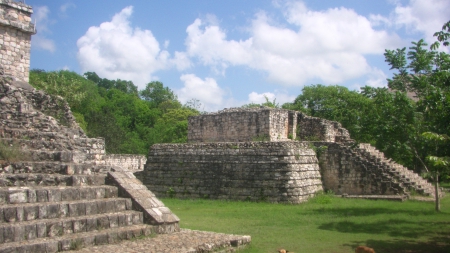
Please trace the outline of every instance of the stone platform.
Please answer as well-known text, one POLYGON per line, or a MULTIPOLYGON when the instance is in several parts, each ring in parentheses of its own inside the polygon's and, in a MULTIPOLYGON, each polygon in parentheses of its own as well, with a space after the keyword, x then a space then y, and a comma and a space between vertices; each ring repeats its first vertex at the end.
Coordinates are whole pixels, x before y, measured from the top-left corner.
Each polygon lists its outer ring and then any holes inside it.
POLYGON ((160 234, 155 237, 148 237, 141 239, 126 241, 116 244, 97 246, 69 252, 88 253, 108 253, 112 252, 131 253, 138 253, 142 252, 153 253, 170 253, 174 252, 181 253, 212 252, 233 252, 248 245, 252 238, 249 236, 234 235, 194 230, 183 229, 179 232, 168 234, 160 234))

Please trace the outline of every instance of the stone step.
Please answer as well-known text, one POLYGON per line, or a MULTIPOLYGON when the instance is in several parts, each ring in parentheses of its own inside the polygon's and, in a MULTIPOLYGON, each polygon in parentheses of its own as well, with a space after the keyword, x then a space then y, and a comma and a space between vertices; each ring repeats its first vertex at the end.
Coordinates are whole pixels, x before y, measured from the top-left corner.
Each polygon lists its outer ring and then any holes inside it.
POLYGON ((26 173, 34 173, 53 174, 57 173, 62 174, 70 174, 68 175, 77 174, 104 173, 110 171, 111 167, 110 165, 105 165, 106 161, 102 160, 93 161, 82 163, 64 163, 52 161, 46 161, 42 162, 36 161, 14 162, 9 164, 1 165, 0 163, 0 175, 3 173, 15 174, 26 173))
POLYGON ((110 198, 118 198, 118 191, 117 187, 106 185, 101 185, 99 186, 81 186, 77 187, 71 186, 47 186, 39 187, 41 186, 28 187, 30 186, 22 187, 4 187, 0 188, 0 204, 13 204, 24 203, 47 202, 72 201, 75 200, 86 200, 110 198))
POLYGON ((38 238, 54 237, 77 233, 88 232, 99 230, 110 229, 120 227, 143 224, 143 213, 136 211, 123 211, 121 212, 82 216, 74 217, 70 217, 55 219, 36 220, 11 223, 0 224, 0 243, 21 242, 38 238))
POLYGON ((147 236, 155 233, 155 227, 143 224, 113 228, 88 232, 68 234, 59 237, 47 238, 37 238, 37 239, 19 242, 13 242, 0 244, 0 252, 42 252, 51 253, 71 250, 75 250, 90 246, 99 245, 112 244, 117 243, 123 240, 128 240, 142 236, 147 236))
POLYGON ((376 168, 380 169, 385 172, 389 173, 391 178, 399 184, 399 186, 405 189, 405 191, 411 190, 415 190, 426 195, 434 195, 434 191, 431 190, 430 185, 427 181, 417 174, 403 166, 392 161, 386 158, 383 153, 379 151, 374 147, 369 144, 360 143, 358 147, 351 151, 358 153, 367 159, 366 161, 372 168, 376 168))
POLYGON ((106 175, 102 174, 83 175, 69 175, 55 174, 33 173, 26 173, 14 174, 0 173, 0 187, 21 186, 83 186, 104 185, 106 175))
POLYGON ((93 148, 98 148, 100 149, 104 147, 104 139, 100 138, 87 138, 87 136, 81 135, 78 133, 65 132, 61 132, 61 129, 55 129, 55 131, 49 131, 45 132, 33 127, 31 128, 14 128, 7 124, 3 124, 3 128, 0 131, 0 138, 7 139, 12 139, 17 141, 22 140, 32 140, 51 141, 55 141, 57 140, 63 143, 67 143, 80 144, 84 146, 89 145, 93 148), (98 147, 93 146, 97 145, 98 147))
POLYGON ((27 136, 27 139, 7 138, 1 138, 0 136, 2 142, 20 147, 22 149, 31 150, 54 151, 72 151, 76 150, 80 151, 84 151, 85 149, 82 150, 74 145, 80 144, 89 149, 90 154, 104 154, 104 143, 103 139, 99 139, 91 140, 84 138, 69 139, 65 137, 56 141, 54 139, 46 140, 40 136, 32 139, 27 136))
POLYGON ((80 163, 100 162, 104 160, 106 154, 96 153, 87 153, 83 151, 77 150, 72 151, 70 150, 59 151, 47 150, 37 150, 21 149, 21 151, 24 154, 21 160, 23 162, 30 161, 47 162, 80 163))
POLYGON ((54 131, 59 128, 67 129, 63 126, 58 126, 55 119, 45 115, 45 116, 39 113, 27 113, 25 114, 21 113, 13 114, 5 112, 0 112, 0 122, 3 126, 7 126, 12 129, 33 129, 38 128, 41 132, 45 132, 54 131))
POLYGON ((0 223, 10 222, 10 223, 35 220, 40 219, 55 219, 69 217, 75 217, 87 215, 91 215, 124 211, 133 209, 131 199, 127 198, 108 198, 106 199, 82 200, 72 201, 50 202, 29 203, 2 205, 0 207, 0 223))

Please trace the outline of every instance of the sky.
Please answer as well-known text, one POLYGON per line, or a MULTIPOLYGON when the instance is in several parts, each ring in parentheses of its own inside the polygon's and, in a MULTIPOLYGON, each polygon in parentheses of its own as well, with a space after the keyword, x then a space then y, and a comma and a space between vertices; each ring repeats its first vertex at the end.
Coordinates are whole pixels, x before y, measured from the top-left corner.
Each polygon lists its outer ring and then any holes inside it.
POLYGON ((388 78, 393 75, 384 59, 384 50, 409 47, 412 41, 423 39, 430 44, 435 41, 433 33, 441 30, 444 23, 450 20, 450 0, 287 0, 195 0, 187 1, 175 0, 153 1, 131 0, 25 0, 33 9, 32 19, 36 24, 37 34, 32 36, 31 69, 43 69, 47 71, 68 70, 82 74, 89 71, 96 72, 101 78, 131 80, 141 90, 151 81, 159 81, 176 93, 182 103, 195 99, 200 100, 202 111, 215 111, 245 104, 265 102, 265 97, 280 104, 291 102, 300 94, 303 87, 312 84, 339 85, 355 90, 367 85, 375 87, 386 87, 388 78))

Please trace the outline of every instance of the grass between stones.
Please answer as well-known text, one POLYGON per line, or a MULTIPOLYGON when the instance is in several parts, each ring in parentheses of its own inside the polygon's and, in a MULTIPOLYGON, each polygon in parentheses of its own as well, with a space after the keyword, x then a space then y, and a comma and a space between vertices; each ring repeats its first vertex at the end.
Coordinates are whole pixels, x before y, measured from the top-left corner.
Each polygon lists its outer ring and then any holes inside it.
POLYGON ((181 219, 180 224, 182 228, 252 236, 252 244, 239 252, 243 253, 258 252, 277 252, 281 247, 293 252, 326 253, 351 253, 358 245, 366 245, 375 249, 376 253, 437 253, 450 252, 450 198, 449 194, 441 200, 441 213, 434 212, 434 202, 423 202, 410 200, 405 202, 397 202, 380 200, 345 199, 325 194, 316 197, 305 203, 297 205, 211 200, 193 200, 163 199, 164 203, 181 219))

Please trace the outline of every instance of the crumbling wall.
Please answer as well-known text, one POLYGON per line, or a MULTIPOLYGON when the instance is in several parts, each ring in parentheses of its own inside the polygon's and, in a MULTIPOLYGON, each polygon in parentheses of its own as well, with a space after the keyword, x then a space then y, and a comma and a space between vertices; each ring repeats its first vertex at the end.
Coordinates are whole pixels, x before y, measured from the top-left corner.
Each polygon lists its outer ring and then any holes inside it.
POLYGON ((348 131, 344 128, 343 128, 341 124, 337 122, 315 117, 308 116, 305 114, 298 112, 297 117, 297 138, 302 141, 313 141, 336 142, 353 142, 348 131))
POLYGON ((198 198, 224 199, 298 203, 306 200, 322 189, 321 178, 317 161, 314 151, 305 143, 288 141, 286 142, 238 142, 216 143, 166 144, 155 144, 150 149, 144 171, 136 174, 150 190, 160 197, 198 198))
POLYGON ((277 109, 264 107, 252 108, 247 109, 237 108, 226 109, 215 113, 211 113, 197 116, 189 117, 188 138, 188 142, 237 142, 258 140, 273 141, 281 141, 288 140, 289 137, 294 138, 296 130, 296 124, 293 123, 294 117, 294 112, 282 109, 277 109))
POLYGON ((18 80, 20 80, 28 82, 29 76, 30 57, 31 39, 31 35, 36 33, 34 24, 31 21, 32 8, 24 3, 7 0, 0 0, 0 64, 3 69, 5 75, 11 76, 18 80))

